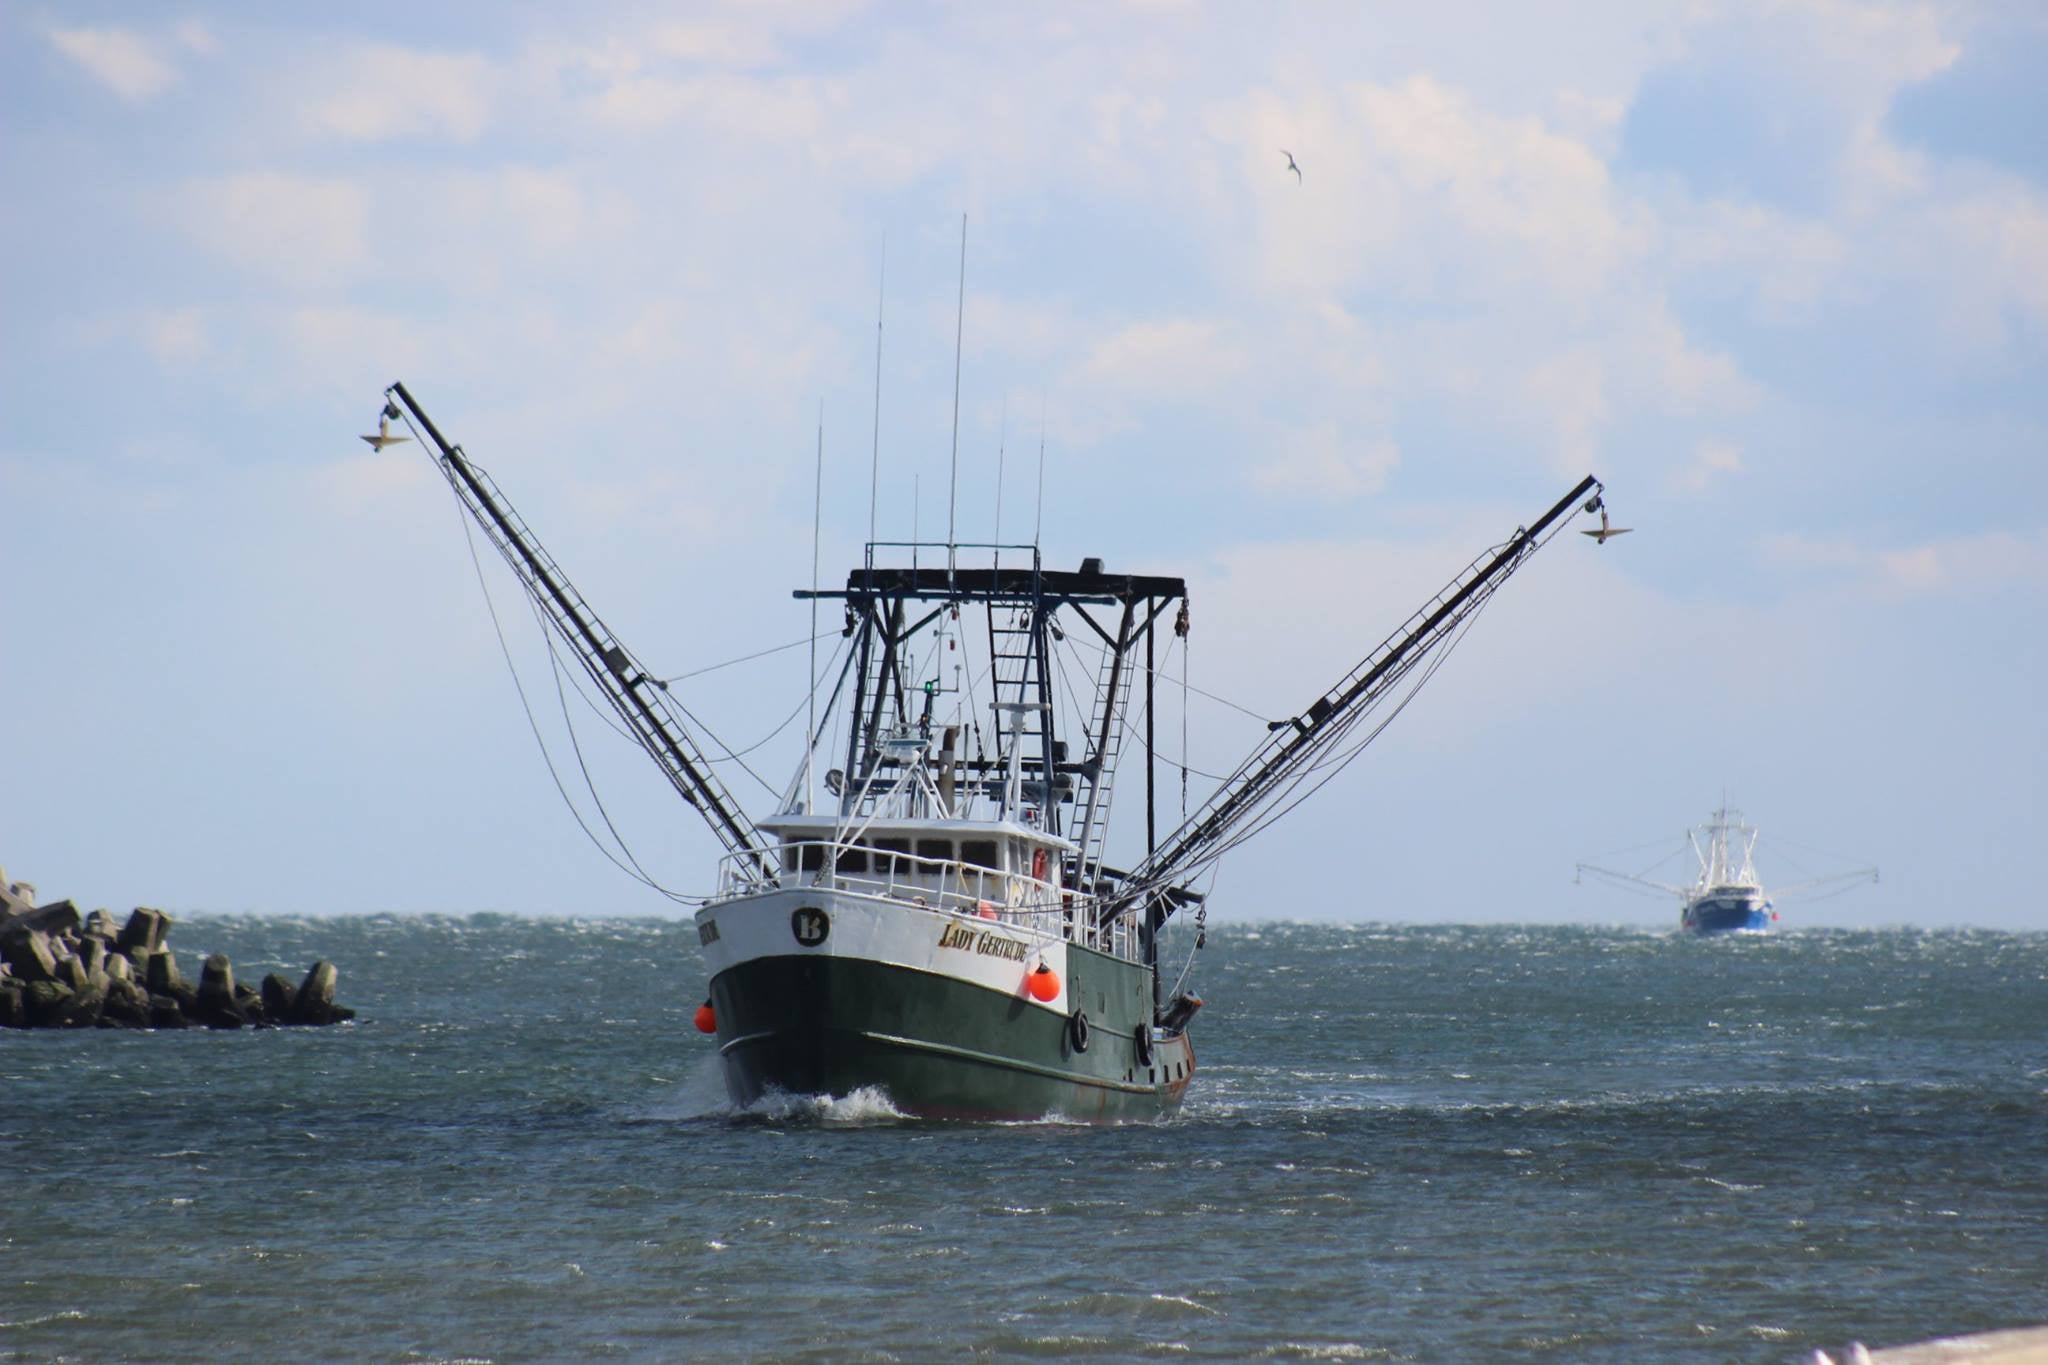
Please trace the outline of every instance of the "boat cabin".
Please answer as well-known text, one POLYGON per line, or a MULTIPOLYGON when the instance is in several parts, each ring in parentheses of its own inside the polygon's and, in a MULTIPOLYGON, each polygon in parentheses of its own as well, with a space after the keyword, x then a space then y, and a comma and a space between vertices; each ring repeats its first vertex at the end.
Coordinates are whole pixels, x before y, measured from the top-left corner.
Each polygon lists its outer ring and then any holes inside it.
POLYGON ((871 894, 957 912, 1014 920, 1055 912, 1061 907, 1062 865, 1078 851, 1074 843, 1016 821, 914 820, 880 818, 851 823, 832 815, 791 815, 763 821, 760 828, 776 838, 782 885, 826 885, 857 894, 871 894))

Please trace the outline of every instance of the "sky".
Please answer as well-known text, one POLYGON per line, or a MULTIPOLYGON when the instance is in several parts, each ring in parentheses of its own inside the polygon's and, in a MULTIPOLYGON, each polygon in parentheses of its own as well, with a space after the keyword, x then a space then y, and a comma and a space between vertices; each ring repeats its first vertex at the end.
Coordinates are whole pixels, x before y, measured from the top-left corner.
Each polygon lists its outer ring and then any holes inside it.
MULTIPOLYGON (((2048 590, 2048 17, 2033 3, 1098 5, 608 4, 131 5, 26 1, 0 8, 0 864, 50 898, 195 911, 676 914, 599 855, 562 805, 511 683, 454 503, 416 444, 374 453, 359 441, 396 379, 494 476, 600 614, 657 671, 677 674, 806 637, 814 464, 823 431, 823 573, 843 574, 870 535, 943 538, 949 487, 961 539, 1041 537, 1047 560, 1188 578, 1191 683, 1265 717, 1298 712, 1466 562, 1595 472, 1627 538, 1552 544, 1515 577, 1429 688, 1339 781, 1224 864, 1212 902, 1218 918, 1670 923, 1675 905, 1572 882, 1575 863, 1680 834, 1726 799, 1759 823, 1766 884, 1867 861, 1882 880, 1824 904, 1784 906, 1785 925, 2038 928, 2048 590), (952 476, 955 328, 960 329, 957 485, 952 476)), ((608 811, 658 880, 708 890, 718 847, 644 760, 616 744, 590 757, 608 811)), ((684 681, 676 694, 736 750, 768 737, 806 693, 801 650, 684 681)), ((1238 711, 1190 704, 1190 763, 1227 768, 1264 730, 1238 711)), ((542 721, 554 701, 534 631, 501 570, 488 579, 542 721)), ((798 760, 800 727, 754 751, 774 789, 798 760)), ((773 798, 729 772, 756 815, 773 798)))

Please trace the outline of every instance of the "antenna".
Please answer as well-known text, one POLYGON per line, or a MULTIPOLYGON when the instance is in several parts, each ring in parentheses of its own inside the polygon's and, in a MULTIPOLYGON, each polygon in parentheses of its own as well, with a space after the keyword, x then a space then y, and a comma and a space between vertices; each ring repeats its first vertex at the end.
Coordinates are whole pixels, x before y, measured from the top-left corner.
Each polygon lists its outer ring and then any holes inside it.
POLYGON ((1004 486, 1004 468, 1007 424, 1007 392, 1004 397, 999 437, 998 468, 996 486, 995 521, 993 540, 998 547, 1001 543, 1001 520, 1004 486))
POLYGON ((883 237, 878 283, 877 334, 875 356, 875 380, 873 414, 873 440, 871 460, 871 494, 869 542, 873 543, 876 537, 876 521, 878 497, 879 450, 879 405, 881 386, 883 312, 886 282, 886 236, 883 237))
POLYGON ((816 713, 816 696, 818 676, 816 667, 818 594, 822 504, 823 402, 821 397, 818 410, 817 447, 814 481, 814 524, 809 661, 809 683, 803 807, 805 813, 809 814, 813 788, 813 758, 817 740, 816 713))
POLYGON ((967 216, 963 211, 962 218, 958 297, 956 312, 956 358, 952 429, 951 468, 949 488, 948 541, 948 580, 950 589, 955 563, 955 513, 957 502, 957 472, 958 428, 962 338, 964 334, 964 288, 967 232, 967 216))
POLYGON ((1033 545, 1036 549, 1041 543, 1043 494, 1043 480, 1045 456, 1045 395, 1042 388, 1041 395, 1041 430, 1038 457, 1037 484, 1037 504, 1034 524, 1033 545))

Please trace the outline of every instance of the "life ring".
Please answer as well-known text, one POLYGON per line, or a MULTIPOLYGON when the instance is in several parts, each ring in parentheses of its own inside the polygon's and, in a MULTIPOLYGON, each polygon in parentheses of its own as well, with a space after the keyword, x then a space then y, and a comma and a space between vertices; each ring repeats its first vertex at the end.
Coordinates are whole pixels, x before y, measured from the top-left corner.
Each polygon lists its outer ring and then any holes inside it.
POLYGON ((1034 881, 1042 882, 1046 881, 1047 865, 1048 861, 1047 852, 1043 847, 1034 850, 1032 858, 1032 869, 1031 876, 1034 881))
POLYGON ((1069 1017, 1068 1024, 1069 1040, 1073 1053, 1086 1053, 1090 1039, 1090 1026, 1084 1010, 1076 1008, 1069 1017))
POLYGON ((1154 1056, 1150 1025, 1142 1022, 1136 1027, 1134 1035, 1136 1056, 1139 1065, 1149 1067, 1153 1064, 1154 1056))

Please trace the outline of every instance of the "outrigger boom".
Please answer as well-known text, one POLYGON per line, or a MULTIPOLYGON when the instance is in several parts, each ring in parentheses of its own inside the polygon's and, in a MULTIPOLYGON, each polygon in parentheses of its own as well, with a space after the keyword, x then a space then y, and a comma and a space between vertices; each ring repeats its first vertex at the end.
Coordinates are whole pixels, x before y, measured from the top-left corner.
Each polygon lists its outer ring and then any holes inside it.
POLYGON ((662 770, 683 800, 701 814, 730 854, 752 853, 768 859, 767 842, 711 770, 686 726, 666 700, 666 685, 653 677, 602 622, 500 492, 488 473, 469 459, 459 446, 449 443, 403 385, 397 381, 388 388, 385 420, 406 415, 430 439, 437 463, 460 502, 496 548, 556 633, 562 638, 635 739, 662 770))

